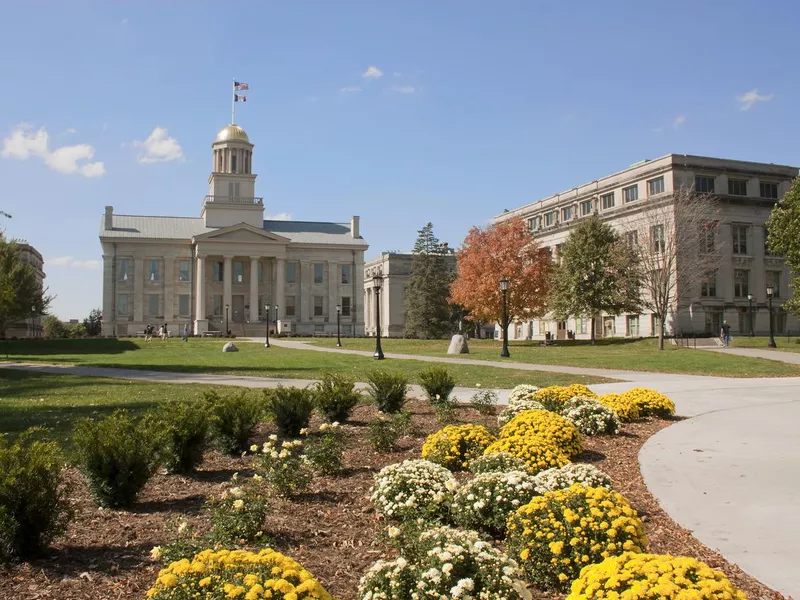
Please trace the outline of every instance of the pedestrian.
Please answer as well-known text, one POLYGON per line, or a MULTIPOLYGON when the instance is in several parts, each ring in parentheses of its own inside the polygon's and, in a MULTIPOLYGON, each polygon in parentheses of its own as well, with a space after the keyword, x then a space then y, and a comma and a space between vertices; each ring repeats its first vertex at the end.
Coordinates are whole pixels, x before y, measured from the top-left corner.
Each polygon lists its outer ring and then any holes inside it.
POLYGON ((163 328, 163 341, 168 341, 169 334, 168 329, 167 323, 164 323, 163 328))
POLYGON ((145 335, 145 342, 150 342, 152 338, 152 326, 153 325, 147 324, 144 331, 145 335))
POLYGON ((183 340, 184 342, 188 342, 189 332, 188 324, 187 322, 184 326, 183 331, 183 340))
POLYGON ((721 337, 725 348, 729 346, 731 339, 730 326, 727 320, 725 320, 722 326, 721 333, 721 337))

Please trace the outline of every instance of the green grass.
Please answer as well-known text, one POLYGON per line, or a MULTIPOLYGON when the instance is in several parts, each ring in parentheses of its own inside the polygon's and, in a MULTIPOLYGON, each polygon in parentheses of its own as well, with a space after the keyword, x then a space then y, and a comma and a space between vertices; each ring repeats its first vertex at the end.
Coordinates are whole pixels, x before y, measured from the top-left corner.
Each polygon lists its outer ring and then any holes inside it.
POLYGON ((769 336, 763 336, 751 337, 743 335, 738 336, 734 335, 731 344, 731 348, 752 348, 768 350, 775 350, 779 351, 800 353, 800 337, 793 336, 788 339, 785 335, 782 336, 778 335, 774 336, 777 348, 773 349, 768 347, 769 336))
MULTIPOLYGON (((419 382, 419 373, 429 367, 430 363, 420 360, 386 360, 379 363, 370 357, 274 347, 266 350, 261 343, 236 342, 240 351, 236 353, 222 353, 223 340, 193 340, 185 344, 177 340, 164 343, 158 340, 148 343, 135 339, 77 339, 73 340, 19 340, 10 344, 9 360, 13 361, 107 367, 229 375, 260 376, 299 379, 315 379, 325 372, 347 373, 359 381, 364 381, 369 372, 377 369, 405 373, 413 384, 419 382)), ((485 387, 510 388, 520 383, 532 383, 540 386, 576 383, 603 383, 611 380, 598 377, 498 368, 492 366, 454 365, 446 365, 459 385, 472 387, 479 383, 485 387)))
MULTIPOLYGON (((800 366, 763 359, 737 356, 677 347, 667 342, 664 351, 659 351, 655 339, 628 340, 622 339, 599 340, 594 347, 586 341, 559 341, 556 346, 540 347, 537 342, 509 342, 511 359, 500 359, 501 342, 493 340, 469 340, 469 358, 488 361, 514 361, 523 363, 670 373, 735 377, 800 376, 800 366)), ((448 340, 423 340, 383 339, 382 345, 384 352, 434 356, 446 356, 448 340)), ((350 349, 369 350, 374 348, 374 339, 343 339, 344 347, 350 349)), ((320 338, 307 340, 317 345, 334 346, 336 340, 320 338)), ((733 346, 737 345, 743 338, 735 338, 733 346)))

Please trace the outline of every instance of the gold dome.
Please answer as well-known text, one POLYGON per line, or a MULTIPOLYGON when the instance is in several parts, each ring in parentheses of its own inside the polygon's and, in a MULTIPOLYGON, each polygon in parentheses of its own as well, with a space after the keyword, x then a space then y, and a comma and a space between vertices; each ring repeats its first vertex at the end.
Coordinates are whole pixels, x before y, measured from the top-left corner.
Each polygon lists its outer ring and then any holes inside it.
POLYGON ((249 143, 249 138, 245 131, 239 126, 235 124, 231 124, 222 128, 218 133, 214 142, 224 142, 236 140, 243 141, 249 143))

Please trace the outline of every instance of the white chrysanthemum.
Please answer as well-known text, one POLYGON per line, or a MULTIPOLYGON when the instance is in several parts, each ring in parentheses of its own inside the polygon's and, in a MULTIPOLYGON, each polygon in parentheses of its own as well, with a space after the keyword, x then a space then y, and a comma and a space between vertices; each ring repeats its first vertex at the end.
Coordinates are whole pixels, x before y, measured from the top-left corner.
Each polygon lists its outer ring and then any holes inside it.
POLYGON ((452 512, 457 523, 470 529, 480 530, 492 534, 503 533, 509 516, 521 505, 527 504, 536 494, 534 477, 523 471, 514 471, 506 473, 496 472, 481 473, 471 480, 463 484, 455 496, 452 512), (487 500, 470 501, 470 495, 474 498, 486 498, 487 500))
POLYGON ((402 521, 421 518, 426 519, 437 519, 445 517, 452 502, 452 491, 456 486, 455 479, 450 471, 429 461, 423 460, 408 460, 384 467, 376 476, 371 498, 373 504, 377 510, 385 515, 402 521))
POLYGON ((621 428, 621 422, 616 412, 595 399, 582 396, 576 396, 566 403, 561 414, 574 423, 581 433, 586 435, 617 434, 621 428))
POLYGON ((533 477, 536 491, 541 494, 551 491, 568 488, 577 483, 590 487, 604 487, 612 490, 612 481, 607 474, 591 465, 582 463, 571 463, 559 468, 552 468, 541 472, 533 477))

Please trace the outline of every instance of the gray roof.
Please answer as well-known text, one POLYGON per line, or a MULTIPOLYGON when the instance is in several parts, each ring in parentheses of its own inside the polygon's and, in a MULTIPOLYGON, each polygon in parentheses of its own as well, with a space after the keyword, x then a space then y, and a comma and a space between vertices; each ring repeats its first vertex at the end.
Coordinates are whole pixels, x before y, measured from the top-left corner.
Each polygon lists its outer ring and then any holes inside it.
MULTIPOLYGON (((104 221, 101 217, 100 236, 104 238, 130 238, 188 240, 195 236, 217 230, 205 226, 203 218, 191 217, 175 217, 124 215, 112 214, 112 230, 104 230, 104 221)), ((350 223, 345 223, 264 220, 263 230, 288 238, 292 244, 343 244, 366 247, 368 245, 363 238, 353 239, 350 233, 350 223)))

